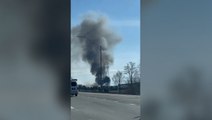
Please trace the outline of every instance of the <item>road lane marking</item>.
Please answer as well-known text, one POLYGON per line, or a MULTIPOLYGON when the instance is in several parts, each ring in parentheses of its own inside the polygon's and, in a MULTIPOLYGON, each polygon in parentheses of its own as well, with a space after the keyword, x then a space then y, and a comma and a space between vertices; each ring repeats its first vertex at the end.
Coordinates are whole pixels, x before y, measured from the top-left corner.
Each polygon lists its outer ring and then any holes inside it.
POLYGON ((72 106, 71 105, 71 110, 79 111, 79 110, 75 108, 72 106))
POLYGON ((129 104, 134 106, 136 104, 131 104, 133 103, 129 104))

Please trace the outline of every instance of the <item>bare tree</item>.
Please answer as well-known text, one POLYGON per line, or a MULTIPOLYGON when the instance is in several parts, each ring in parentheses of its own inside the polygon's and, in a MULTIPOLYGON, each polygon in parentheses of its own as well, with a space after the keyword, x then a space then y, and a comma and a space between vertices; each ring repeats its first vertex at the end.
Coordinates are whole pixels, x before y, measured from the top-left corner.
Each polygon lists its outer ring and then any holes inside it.
POLYGON ((132 62, 129 62, 129 64, 128 62, 126 66, 124 66, 124 72, 127 76, 128 82, 130 86, 130 90, 132 90, 129 92, 134 93, 134 89, 133 84, 136 77, 135 77, 138 72, 137 71, 136 64, 132 62))
POLYGON ((114 84, 118 86, 118 93, 120 93, 120 86, 123 81, 124 77, 122 72, 118 71, 117 73, 113 75, 112 79, 114 83, 114 84))
POLYGON ((136 69, 135 72, 133 79, 133 82, 136 83, 140 83, 141 75, 141 69, 140 64, 139 64, 136 69))

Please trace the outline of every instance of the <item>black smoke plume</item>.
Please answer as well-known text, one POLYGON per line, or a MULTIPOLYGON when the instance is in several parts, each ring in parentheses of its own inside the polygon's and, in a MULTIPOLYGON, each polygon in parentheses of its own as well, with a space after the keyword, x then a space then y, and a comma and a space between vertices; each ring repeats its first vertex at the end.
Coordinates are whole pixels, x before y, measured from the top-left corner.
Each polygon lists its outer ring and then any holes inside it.
POLYGON ((121 37, 120 37, 110 28, 108 26, 106 17, 99 16, 93 15, 86 15, 80 24, 75 26, 71 28, 71 53, 72 61, 81 59, 85 62, 87 62, 90 66, 90 72, 94 75, 96 76, 96 83, 100 85, 104 84, 102 78, 106 77, 107 71, 107 67, 113 63, 113 57, 112 52, 114 47, 121 41, 121 37), (101 52, 100 54, 100 50, 101 48, 101 52), (101 78, 100 76, 101 74, 102 76, 101 78), (102 62, 99 61, 102 60, 102 62))

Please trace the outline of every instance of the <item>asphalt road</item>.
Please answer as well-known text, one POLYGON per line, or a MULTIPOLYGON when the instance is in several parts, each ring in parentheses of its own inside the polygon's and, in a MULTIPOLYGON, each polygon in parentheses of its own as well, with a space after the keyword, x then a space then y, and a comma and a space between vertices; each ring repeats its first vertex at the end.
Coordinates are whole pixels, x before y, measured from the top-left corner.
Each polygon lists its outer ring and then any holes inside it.
POLYGON ((94 93, 90 93, 80 92, 78 97, 71 97, 71 120, 139 120, 140 112, 140 96, 128 95, 107 94, 94 93))

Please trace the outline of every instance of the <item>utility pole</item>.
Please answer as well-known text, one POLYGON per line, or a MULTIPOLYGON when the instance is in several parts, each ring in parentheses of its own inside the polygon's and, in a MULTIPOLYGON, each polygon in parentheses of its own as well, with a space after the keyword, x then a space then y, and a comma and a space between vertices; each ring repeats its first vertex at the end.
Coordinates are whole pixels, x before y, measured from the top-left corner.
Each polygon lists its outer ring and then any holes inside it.
POLYGON ((101 88, 101 90, 103 85, 102 82, 103 82, 102 77, 102 49, 101 44, 99 49, 100 55, 100 81, 101 85, 100 83, 101 88))

